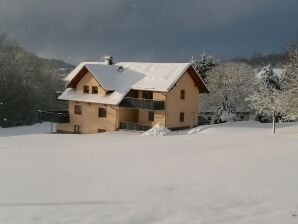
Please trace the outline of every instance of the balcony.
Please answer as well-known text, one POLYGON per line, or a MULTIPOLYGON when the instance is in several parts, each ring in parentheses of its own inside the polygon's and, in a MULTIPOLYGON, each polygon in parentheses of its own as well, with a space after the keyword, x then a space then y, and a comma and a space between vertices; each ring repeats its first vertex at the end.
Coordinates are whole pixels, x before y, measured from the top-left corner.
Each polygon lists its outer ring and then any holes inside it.
POLYGON ((137 131, 147 131, 152 128, 152 126, 146 125, 130 122, 120 122, 120 129, 128 130, 137 131))
POLYGON ((69 123, 69 112, 65 110, 60 110, 62 111, 38 111, 38 116, 39 120, 48 122, 57 123, 69 123))
POLYGON ((165 101, 158 101, 150 99, 145 99, 135 98, 125 97, 120 104, 120 107, 134 108, 138 109, 155 110, 164 110, 165 108, 165 101))

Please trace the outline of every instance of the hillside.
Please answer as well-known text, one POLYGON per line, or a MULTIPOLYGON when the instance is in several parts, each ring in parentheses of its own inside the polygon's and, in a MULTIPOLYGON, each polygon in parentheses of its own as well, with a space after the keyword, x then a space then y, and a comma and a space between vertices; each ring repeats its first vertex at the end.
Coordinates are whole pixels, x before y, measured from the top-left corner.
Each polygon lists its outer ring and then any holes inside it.
POLYGON ((37 122, 37 110, 56 110, 65 107, 64 103, 57 102, 56 97, 56 91, 64 89, 64 84, 63 79, 72 68, 73 70, 73 66, 62 61, 53 59, 46 59, 38 57, 36 54, 29 52, 13 40, 9 39, 6 35, 0 33, 0 108, 0 127, 6 127, 17 126, 27 124, 31 124, 37 122))

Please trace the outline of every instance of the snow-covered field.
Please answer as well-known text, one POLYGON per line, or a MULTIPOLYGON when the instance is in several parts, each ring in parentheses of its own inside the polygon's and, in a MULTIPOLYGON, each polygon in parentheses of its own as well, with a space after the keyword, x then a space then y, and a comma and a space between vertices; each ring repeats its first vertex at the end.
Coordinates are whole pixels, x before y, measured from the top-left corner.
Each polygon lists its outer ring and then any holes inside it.
POLYGON ((85 224, 117 224, 175 224, 188 223, 221 224, 225 223, 266 224, 298 224, 298 124, 279 125, 276 136, 271 135, 270 124, 260 124, 253 122, 239 122, 228 124, 207 126, 191 131, 184 131, 161 137, 150 137, 132 132, 120 132, 90 135, 67 135, 47 134, 50 129, 49 124, 10 129, 0 129, 0 224, 52 224, 56 223, 85 224))

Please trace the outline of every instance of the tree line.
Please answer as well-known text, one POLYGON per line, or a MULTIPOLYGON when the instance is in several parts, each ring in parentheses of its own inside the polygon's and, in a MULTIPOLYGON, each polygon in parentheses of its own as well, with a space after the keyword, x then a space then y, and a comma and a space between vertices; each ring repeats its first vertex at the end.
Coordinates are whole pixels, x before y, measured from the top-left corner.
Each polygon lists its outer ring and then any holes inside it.
POLYGON ((281 67, 283 72, 280 75, 275 73, 272 65, 267 65, 262 68, 262 72, 260 77, 256 77, 256 68, 244 61, 235 61, 220 63, 211 56, 202 55, 200 59, 192 61, 194 67, 203 77, 211 93, 201 97, 200 104, 200 111, 205 112, 213 111, 212 123, 220 123, 235 120, 235 115, 237 112, 254 111, 259 119, 269 118, 273 123, 273 131, 275 134, 275 122, 277 119, 285 121, 295 121, 298 117, 298 42, 292 41, 285 53, 281 54, 283 59, 278 65, 281 67))
POLYGON ((8 127, 20 125, 32 124, 38 121, 36 112, 40 109, 54 110, 66 106, 56 101, 56 90, 63 89, 63 83, 61 75, 57 71, 57 67, 53 65, 58 62, 56 61, 43 59, 32 53, 28 52, 24 49, 15 41, 8 38, 5 34, 1 33, 0 36, 0 127, 8 127))

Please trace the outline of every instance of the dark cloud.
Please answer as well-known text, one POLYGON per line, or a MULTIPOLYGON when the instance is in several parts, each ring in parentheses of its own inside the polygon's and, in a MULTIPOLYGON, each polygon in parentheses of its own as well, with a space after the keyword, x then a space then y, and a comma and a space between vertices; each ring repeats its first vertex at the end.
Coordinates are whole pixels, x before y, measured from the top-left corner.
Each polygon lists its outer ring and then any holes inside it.
POLYGON ((60 58, 70 62, 77 63, 82 60, 97 60, 105 54, 113 55, 117 60, 158 61, 188 61, 192 55, 200 55, 203 51, 212 53, 220 57, 225 58, 243 55, 250 55, 256 52, 269 53, 275 51, 281 51, 289 39, 297 37, 298 33, 298 15, 296 11, 298 4, 298 0, 183 0, 49 0, 0 0, 0 25, 3 29, 27 48, 43 56, 60 58))

